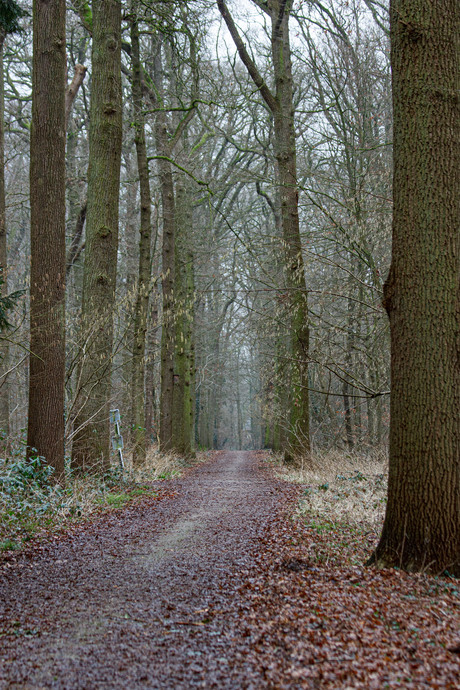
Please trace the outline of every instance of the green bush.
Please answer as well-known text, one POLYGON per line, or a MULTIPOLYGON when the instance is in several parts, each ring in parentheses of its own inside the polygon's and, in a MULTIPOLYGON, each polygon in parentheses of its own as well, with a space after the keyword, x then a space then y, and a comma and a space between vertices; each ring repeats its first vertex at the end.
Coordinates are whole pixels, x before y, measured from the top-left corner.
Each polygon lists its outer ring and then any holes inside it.
POLYGON ((32 457, 28 460, 21 459, 11 462, 0 460, 0 491, 11 494, 19 492, 26 493, 36 492, 38 490, 45 491, 52 488, 50 480, 53 473, 54 469, 46 463, 44 458, 40 456, 32 457))

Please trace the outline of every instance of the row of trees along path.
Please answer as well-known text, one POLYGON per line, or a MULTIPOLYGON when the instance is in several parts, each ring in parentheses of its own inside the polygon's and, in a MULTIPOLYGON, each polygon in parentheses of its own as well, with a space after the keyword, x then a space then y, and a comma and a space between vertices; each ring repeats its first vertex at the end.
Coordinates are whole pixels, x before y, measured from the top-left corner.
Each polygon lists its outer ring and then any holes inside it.
MULTIPOLYGON (((216 369, 214 393, 204 401, 203 381, 195 381, 195 340, 206 337, 195 320, 195 248, 191 246, 190 189, 210 189, 200 149, 214 134, 207 130, 197 105, 213 107, 215 102, 200 90, 205 69, 200 69, 198 35, 190 31, 193 3, 131 3, 128 11, 129 37, 122 30, 122 2, 111 0, 74 3, 80 22, 82 56, 91 39, 92 82, 89 109, 89 157, 87 199, 77 220, 77 246, 86 217, 81 310, 78 314, 78 353, 67 374, 73 400, 65 409, 66 349, 65 280, 79 250, 66 256, 66 135, 72 104, 86 68, 75 69, 75 79, 65 91, 66 57, 66 2, 37 0, 33 7, 32 117, 30 135, 30 350, 27 449, 44 457, 63 477, 66 432, 74 469, 99 471, 109 468, 109 412, 116 357, 114 337, 119 225, 120 167, 123 153, 122 72, 130 79, 134 136, 142 207, 138 280, 134 285, 135 303, 129 375, 135 464, 145 461, 147 393, 155 400, 146 360, 149 296, 161 277, 161 354, 158 421, 160 448, 192 454, 197 430, 202 430, 211 445, 217 434, 217 417, 212 415, 223 379, 216 369), (154 161, 161 205, 162 249, 161 268, 152 264, 151 165, 154 161), (188 49, 187 78, 182 82, 169 32, 177 21, 188 49), (146 116, 153 116, 153 156, 146 150, 146 116), (206 129, 192 146, 193 119, 206 129)), ((383 534, 372 560, 379 565, 458 574, 460 565, 459 236, 459 6, 456 0, 391 0, 389 28, 393 87, 394 154, 392 265, 383 291, 391 329, 391 400, 389 497, 383 534)), ((263 14, 271 57, 260 68, 256 40, 249 42, 236 25, 230 5, 221 0, 206 7, 219 11, 244 68, 232 71, 258 101, 256 106, 267 120, 267 140, 257 149, 273 182, 270 194, 263 189, 264 172, 261 168, 256 191, 270 211, 273 247, 268 272, 279 309, 268 314, 279 330, 267 340, 274 355, 255 348, 250 352, 258 368, 258 393, 248 384, 248 398, 259 401, 259 412, 251 417, 268 445, 283 451, 287 462, 310 461, 310 391, 329 397, 329 392, 310 386, 313 362, 309 328, 321 307, 309 310, 306 258, 310 251, 300 232, 297 116, 289 21, 296 20, 310 60, 309 77, 321 107, 321 117, 338 135, 349 107, 336 94, 326 102, 325 89, 330 87, 332 76, 316 51, 311 27, 325 21, 352 66, 359 60, 339 14, 318 2, 307 17, 293 0, 253 0, 249 4, 263 14)), ((379 276, 365 240, 354 241, 318 200, 330 193, 311 189, 305 172, 301 188, 313 210, 321 208, 342 240, 367 261, 364 271, 354 264, 346 271, 365 287, 379 276)), ((362 386, 341 363, 318 362, 341 384, 344 404, 347 444, 352 448, 350 393, 362 386)), ((227 312, 240 309, 242 300, 234 284, 216 319, 218 338, 208 337, 211 355, 218 353, 227 312)), ((345 367, 350 364, 356 343, 353 325, 365 299, 348 294, 345 367)), ((2 3, 0 45, 19 28, 22 12, 15 2, 2 3)), ((367 225, 357 196, 359 185, 348 156, 349 190, 354 209, 347 211, 359 232, 367 225)), ((4 180, 0 177, 0 256, 6 273, 4 180)), ((377 2, 366 0, 369 16, 386 30, 377 2)), ((372 400, 385 393, 366 384, 362 389, 371 414, 372 400)), ((218 168, 231 138, 228 133, 215 160, 218 168)), ((210 293, 223 265, 237 260, 224 258, 208 286, 210 293)), ((241 400, 236 401, 240 442, 243 431, 241 400)), ((368 123, 364 93, 358 88, 357 99, 368 123)), ((254 259, 252 248, 246 244, 245 267, 254 259)), ((208 207, 216 217, 222 210, 207 197, 208 207)), ((336 328, 328 326, 322 333, 326 343, 336 328)), ((243 180, 233 198, 235 203, 246 186, 243 180)), ((202 348, 203 372, 208 356, 202 348)), ((267 305, 252 303, 254 312, 267 305)))

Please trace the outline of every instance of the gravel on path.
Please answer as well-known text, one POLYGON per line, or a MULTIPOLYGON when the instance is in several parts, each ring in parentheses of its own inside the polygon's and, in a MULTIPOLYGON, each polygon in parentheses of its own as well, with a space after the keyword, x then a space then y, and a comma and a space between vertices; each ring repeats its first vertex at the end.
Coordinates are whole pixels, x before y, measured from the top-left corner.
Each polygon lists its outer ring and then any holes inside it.
POLYGON ((72 689, 113 688, 249 688, 275 687, 267 681, 264 669, 249 652, 250 641, 240 633, 241 607, 238 597, 243 580, 246 586, 256 574, 259 553, 274 521, 297 493, 295 489, 268 476, 258 465, 258 455, 245 452, 221 452, 180 479, 170 482, 175 496, 156 503, 133 506, 106 516, 72 535, 19 558, 14 567, 3 567, 0 572, 0 689, 67 688, 72 689))

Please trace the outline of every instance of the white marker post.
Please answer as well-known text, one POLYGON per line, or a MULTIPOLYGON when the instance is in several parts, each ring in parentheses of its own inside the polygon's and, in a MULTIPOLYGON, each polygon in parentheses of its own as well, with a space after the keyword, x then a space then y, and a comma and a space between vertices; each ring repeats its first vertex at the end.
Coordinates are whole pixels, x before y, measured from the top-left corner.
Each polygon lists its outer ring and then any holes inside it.
POLYGON ((124 466, 123 454, 122 452, 124 447, 123 438, 120 432, 120 426, 121 418, 120 414, 119 409, 110 410, 110 421, 114 426, 114 434, 112 437, 112 447, 113 451, 118 453, 119 458, 120 468, 123 472, 124 466))

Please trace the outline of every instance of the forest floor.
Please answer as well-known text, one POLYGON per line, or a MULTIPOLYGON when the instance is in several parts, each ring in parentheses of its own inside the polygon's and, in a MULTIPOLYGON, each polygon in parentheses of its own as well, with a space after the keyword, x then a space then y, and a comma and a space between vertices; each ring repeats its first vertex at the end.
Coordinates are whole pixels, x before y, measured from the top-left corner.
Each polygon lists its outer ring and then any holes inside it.
POLYGON ((329 519, 320 524, 298 510, 299 502, 310 489, 275 478, 262 453, 222 452, 167 483, 168 489, 134 503, 20 551, 8 554, 0 566, 0 689, 65 688, 73 689, 114 688, 253 688, 458 688, 460 683, 459 592, 454 580, 363 567, 361 557, 374 546, 376 535, 343 528, 329 519))

